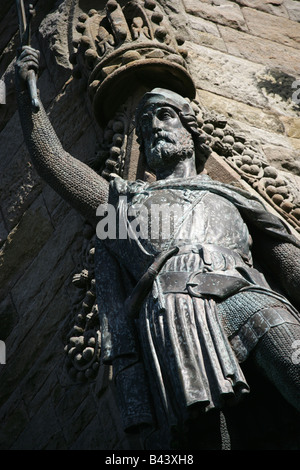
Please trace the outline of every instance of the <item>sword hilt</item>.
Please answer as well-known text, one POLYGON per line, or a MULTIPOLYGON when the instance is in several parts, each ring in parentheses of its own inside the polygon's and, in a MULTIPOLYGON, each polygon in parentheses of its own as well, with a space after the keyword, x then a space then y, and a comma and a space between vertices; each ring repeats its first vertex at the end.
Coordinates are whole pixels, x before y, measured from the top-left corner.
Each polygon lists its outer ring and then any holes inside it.
MULTIPOLYGON (((30 45, 31 37, 31 21, 35 13, 35 11, 32 4, 29 4, 27 12, 26 12, 23 0, 16 0, 16 4, 17 8, 19 25, 20 38, 21 46, 30 45)), ((31 99, 32 107, 36 110, 38 110, 40 106, 39 104, 37 90, 36 79, 36 75, 34 70, 29 70, 27 80, 28 87, 31 99)))

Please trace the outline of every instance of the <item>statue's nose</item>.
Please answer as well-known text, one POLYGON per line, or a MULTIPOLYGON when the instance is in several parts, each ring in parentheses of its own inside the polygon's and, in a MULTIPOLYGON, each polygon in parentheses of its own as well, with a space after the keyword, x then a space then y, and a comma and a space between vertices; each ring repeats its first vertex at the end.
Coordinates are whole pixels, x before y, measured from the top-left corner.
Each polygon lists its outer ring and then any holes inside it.
POLYGON ((155 114, 152 119, 152 126, 153 130, 158 130, 162 129, 162 124, 160 120, 155 114))

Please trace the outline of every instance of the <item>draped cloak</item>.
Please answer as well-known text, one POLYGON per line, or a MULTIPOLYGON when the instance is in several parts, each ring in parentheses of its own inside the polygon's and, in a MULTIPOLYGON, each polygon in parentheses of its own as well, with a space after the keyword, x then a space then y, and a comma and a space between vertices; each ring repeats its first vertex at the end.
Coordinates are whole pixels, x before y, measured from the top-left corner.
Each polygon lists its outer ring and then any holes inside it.
POLYGON ((178 287, 166 284, 164 279, 174 273, 181 276, 205 271, 234 274, 238 277, 254 278, 253 284, 272 293, 263 275, 253 268, 251 253, 251 238, 247 224, 280 241, 287 242, 300 246, 285 223, 267 210, 258 198, 241 189, 212 180, 206 174, 190 178, 159 181, 152 183, 139 181, 129 182, 117 177, 111 182, 109 203, 116 208, 117 221, 126 224, 130 233, 130 210, 141 204, 151 209, 152 204, 179 204, 183 209, 183 217, 175 221, 168 239, 143 238, 133 234, 126 238, 96 240, 96 274, 97 296, 100 317, 102 361, 113 365, 115 378, 125 430, 129 431, 143 424, 153 424, 159 415, 171 426, 187 420, 193 407, 197 406, 204 410, 223 407, 224 403, 238 401, 249 388, 217 312, 214 298, 210 296, 194 296, 178 287), (167 261, 154 281, 142 305, 137 320, 130 319, 124 305, 133 288, 160 252, 177 245, 180 251, 167 261))

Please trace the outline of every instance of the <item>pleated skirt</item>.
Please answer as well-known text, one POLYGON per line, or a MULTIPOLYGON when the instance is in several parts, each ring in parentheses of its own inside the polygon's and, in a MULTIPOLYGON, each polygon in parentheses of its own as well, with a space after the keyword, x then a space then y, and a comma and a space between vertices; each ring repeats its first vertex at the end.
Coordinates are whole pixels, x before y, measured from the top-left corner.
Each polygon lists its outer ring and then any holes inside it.
MULTIPOLYGON (((139 321, 139 325, 142 351, 154 400, 164 410, 166 418, 171 425, 188 420, 195 411, 207 411, 215 408, 219 409, 239 401, 245 393, 249 392, 249 387, 225 333, 217 312, 214 300, 194 297, 184 293, 162 293, 158 279, 154 284, 152 294, 146 300, 139 321)), ((195 269, 200 257, 188 254, 179 260, 173 260, 166 269, 173 270, 178 270, 178 262, 182 271, 195 269)))

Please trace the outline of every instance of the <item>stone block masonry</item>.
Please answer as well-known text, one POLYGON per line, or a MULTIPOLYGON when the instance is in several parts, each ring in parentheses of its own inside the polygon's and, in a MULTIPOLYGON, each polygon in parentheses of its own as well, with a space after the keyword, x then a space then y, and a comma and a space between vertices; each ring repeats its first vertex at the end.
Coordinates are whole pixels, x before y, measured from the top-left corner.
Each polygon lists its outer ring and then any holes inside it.
MULTIPOLYGON (((293 153, 296 162, 300 162, 297 127, 298 129, 299 103, 293 101, 296 83, 300 76, 300 42, 299 18, 296 13, 300 9, 298 1, 258 1, 238 0, 234 2, 217 0, 209 0, 197 2, 193 0, 183 0, 191 29, 191 40, 188 44, 191 69, 202 100, 209 107, 233 119, 232 110, 237 109, 233 120, 238 122, 238 128, 259 137, 262 128, 269 132, 266 138, 270 143, 278 142, 281 149, 286 149, 287 154, 293 153), (221 97, 227 98, 226 105, 221 97), (213 94, 205 94, 204 91, 208 91, 213 94), (242 102, 248 106, 241 106, 242 102)), ((282 167, 274 152, 274 162, 270 152, 268 156, 270 163, 282 167)))
MULTIPOLYGON (((92 450, 129 449, 139 445, 137 441, 129 438, 122 432, 109 368, 100 368, 94 380, 82 381, 69 375, 64 348, 75 321, 73 307, 81 302, 81 292, 72 283, 73 275, 82 270, 83 248, 88 249, 85 224, 81 217, 76 213, 40 179, 32 165, 24 143, 17 111, 14 87, 14 60, 18 45, 17 20, 14 0, 0 1, 0 293, 0 340, 6 343, 6 364, 0 364, 0 449, 29 450, 52 449, 92 450)), ((269 164, 287 173, 293 187, 300 188, 300 127, 299 104, 293 101, 293 83, 300 78, 300 2, 293 0, 156 0, 168 15, 174 28, 184 32, 188 54, 187 61, 198 91, 198 98, 208 110, 224 116, 236 131, 261 144, 269 164)), ((69 60, 77 17, 91 9, 103 9, 106 1, 76 0, 34 0, 36 15, 33 22, 32 45, 41 50, 41 69, 38 83, 42 100, 52 123, 65 149, 81 160, 90 161, 102 136, 93 119, 82 82, 72 80, 72 66, 69 60)))

